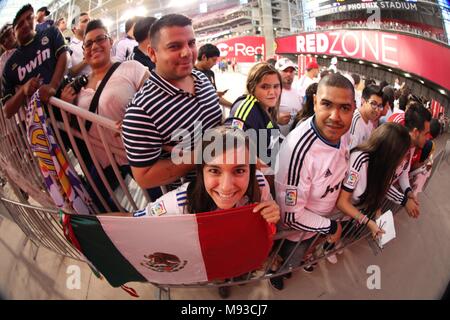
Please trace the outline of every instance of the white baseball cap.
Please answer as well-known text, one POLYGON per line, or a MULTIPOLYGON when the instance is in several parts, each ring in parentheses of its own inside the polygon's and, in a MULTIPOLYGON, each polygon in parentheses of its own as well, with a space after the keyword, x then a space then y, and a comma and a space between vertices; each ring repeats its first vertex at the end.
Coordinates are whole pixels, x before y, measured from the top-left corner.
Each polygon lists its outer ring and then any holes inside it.
POLYGON ((295 69, 296 71, 297 69, 297 65, 287 58, 281 58, 276 62, 275 67, 278 71, 283 71, 290 67, 295 69))

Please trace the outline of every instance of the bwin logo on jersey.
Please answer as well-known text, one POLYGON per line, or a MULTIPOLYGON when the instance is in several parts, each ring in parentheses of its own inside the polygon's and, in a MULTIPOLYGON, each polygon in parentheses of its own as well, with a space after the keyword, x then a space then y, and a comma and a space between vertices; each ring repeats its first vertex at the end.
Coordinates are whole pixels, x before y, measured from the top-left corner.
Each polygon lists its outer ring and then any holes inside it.
POLYGON ((32 60, 29 61, 24 67, 20 66, 17 68, 19 81, 22 81, 28 73, 31 73, 38 66, 42 65, 43 62, 50 58, 51 54, 50 52, 50 48, 48 48, 42 51, 40 50, 39 49, 36 53, 36 57, 32 60))
POLYGON ((321 197, 321 199, 325 198, 330 192, 330 194, 332 193, 339 190, 341 182, 340 184, 340 182, 333 187, 327 186, 327 188, 325 192, 321 197))

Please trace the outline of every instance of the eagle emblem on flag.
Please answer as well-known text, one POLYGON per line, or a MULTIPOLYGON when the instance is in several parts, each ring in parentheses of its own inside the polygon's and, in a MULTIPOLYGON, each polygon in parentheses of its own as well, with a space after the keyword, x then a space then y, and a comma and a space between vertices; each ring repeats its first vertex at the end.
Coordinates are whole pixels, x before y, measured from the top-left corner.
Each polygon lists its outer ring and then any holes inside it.
POLYGON ((143 266, 154 271, 159 272, 176 272, 184 268, 187 263, 187 260, 181 261, 181 259, 174 255, 166 253, 158 252, 148 255, 144 255, 145 260, 140 264, 143 266))

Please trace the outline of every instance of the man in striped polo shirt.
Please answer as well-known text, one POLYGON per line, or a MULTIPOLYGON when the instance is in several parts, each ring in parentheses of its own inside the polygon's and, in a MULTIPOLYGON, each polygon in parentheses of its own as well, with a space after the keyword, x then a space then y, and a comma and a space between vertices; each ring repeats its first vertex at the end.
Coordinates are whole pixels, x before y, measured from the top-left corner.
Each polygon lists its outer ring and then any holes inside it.
MULTIPOLYGON (((170 183, 185 175, 194 168, 194 164, 186 163, 176 164, 170 160, 170 151, 177 143, 174 139, 176 134, 182 130, 189 135, 190 144, 194 143, 194 135, 200 126, 202 131, 220 124, 222 114, 215 89, 204 74, 193 69, 197 54, 196 43, 191 19, 185 16, 177 14, 171 14, 162 17, 152 25, 149 36, 151 44, 150 57, 156 66, 149 78, 127 107, 122 127, 123 137, 128 159, 135 179, 141 187, 146 188, 156 187, 170 183)), ((195 139, 199 138, 197 133, 195 139)))

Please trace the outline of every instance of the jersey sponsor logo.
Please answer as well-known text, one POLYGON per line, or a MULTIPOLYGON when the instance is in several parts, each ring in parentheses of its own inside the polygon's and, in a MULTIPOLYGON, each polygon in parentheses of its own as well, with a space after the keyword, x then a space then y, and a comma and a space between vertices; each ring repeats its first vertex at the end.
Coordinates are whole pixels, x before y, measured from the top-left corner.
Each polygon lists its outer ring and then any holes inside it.
POLYGON ((165 202, 161 201, 155 204, 151 207, 151 212, 152 210, 153 215, 159 216, 164 214, 168 212, 167 211, 164 205, 164 203, 165 202))
POLYGON ((359 176, 358 172, 352 170, 347 177, 346 183, 348 186, 355 187, 359 176))
POLYGON ((325 174, 325 178, 326 178, 332 175, 332 171, 331 173, 330 169, 327 169, 326 173, 325 174))
POLYGON ((51 54, 51 53, 49 48, 46 49, 42 51, 40 50, 39 49, 36 53, 36 57, 32 60, 29 61, 24 67, 20 66, 17 69, 19 81, 22 81, 25 77, 26 75, 30 73, 39 66, 43 64, 46 60, 50 58, 51 54))
POLYGON ((327 186, 327 188, 325 192, 321 197, 321 199, 325 198, 328 194, 332 194, 334 192, 339 190, 340 188, 340 184, 341 184, 340 182, 334 186, 327 186))
POLYGON ((287 191, 286 189, 285 204, 288 206, 295 206, 297 202, 297 190, 293 189, 288 189, 287 191))
POLYGON ((233 119, 231 126, 233 128, 237 128, 243 130, 244 126, 244 123, 241 121, 237 119, 233 119))

